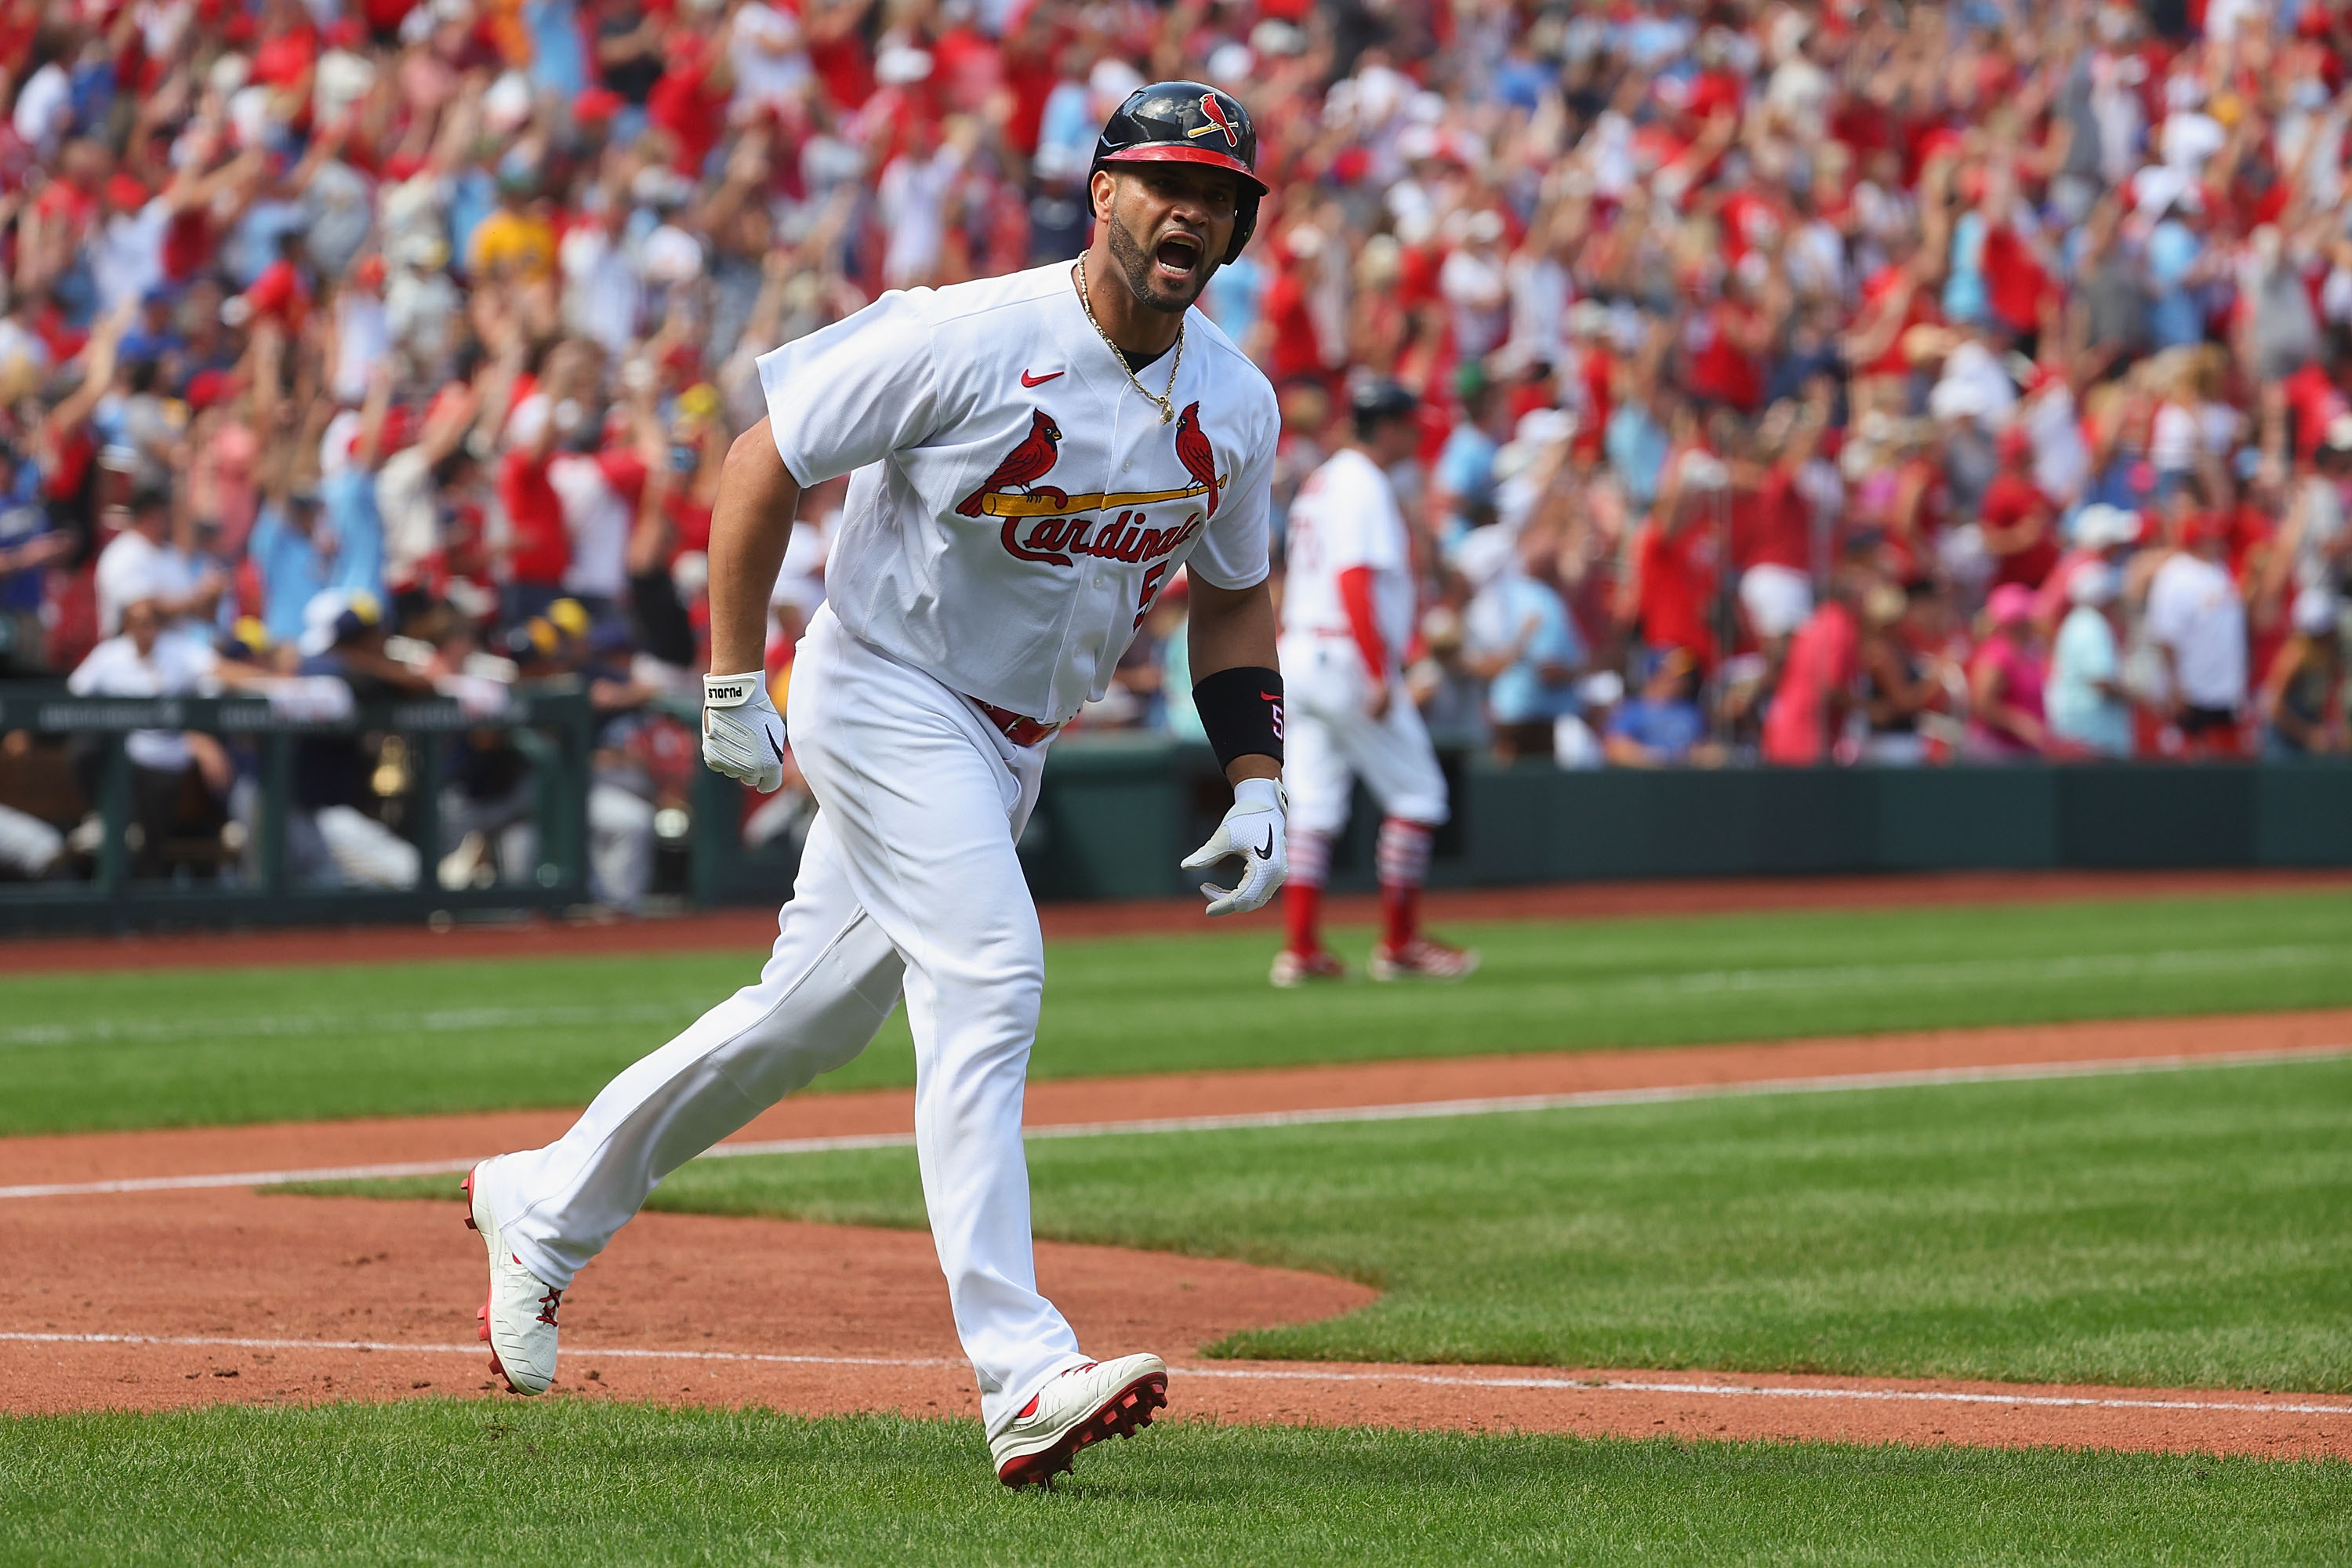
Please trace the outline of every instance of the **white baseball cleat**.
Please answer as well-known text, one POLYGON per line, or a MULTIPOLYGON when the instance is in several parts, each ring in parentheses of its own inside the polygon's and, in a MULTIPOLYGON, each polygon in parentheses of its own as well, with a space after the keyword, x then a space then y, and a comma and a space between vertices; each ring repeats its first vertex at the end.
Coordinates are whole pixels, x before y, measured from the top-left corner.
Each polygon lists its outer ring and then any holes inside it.
POLYGON ((1335 955, 1323 951, 1303 954, 1294 950, 1285 949, 1277 953, 1272 963, 1269 977, 1272 984, 1278 988, 1294 988, 1311 981, 1345 980, 1347 972, 1344 963, 1335 955))
POLYGON ((512 1392, 527 1395, 543 1393, 553 1380, 558 1352, 558 1314, 563 1291, 542 1282, 503 1245, 499 1221, 483 1198, 478 1179, 488 1161, 471 1171, 460 1185, 470 1205, 466 1225, 482 1235, 488 1250, 488 1292, 478 1316, 480 1338, 490 1345, 490 1366, 512 1392))
POLYGON ((1475 951, 1454 948, 1425 937, 1417 937, 1402 948, 1391 948, 1383 943, 1375 946, 1366 965, 1369 977, 1377 982, 1387 982, 1415 975, 1444 980, 1462 979, 1477 970, 1480 957, 1475 951))
POLYGON ((1089 1362, 1068 1370, 1046 1384, 1005 1430, 990 1440, 999 1479, 1011 1488, 1049 1484, 1055 1476, 1070 1471, 1076 1452, 1099 1439, 1127 1436, 1150 1424, 1155 1412, 1165 1407, 1168 1369, 1158 1355, 1139 1353, 1103 1363, 1089 1362))

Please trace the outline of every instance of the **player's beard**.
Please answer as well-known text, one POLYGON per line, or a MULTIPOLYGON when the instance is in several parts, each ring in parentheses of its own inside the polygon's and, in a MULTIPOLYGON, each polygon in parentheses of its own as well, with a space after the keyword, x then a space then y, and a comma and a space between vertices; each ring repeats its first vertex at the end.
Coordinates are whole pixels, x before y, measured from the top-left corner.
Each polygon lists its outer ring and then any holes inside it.
POLYGON ((1181 314, 1198 299, 1219 263, 1208 255, 1205 239, 1202 243, 1202 259, 1191 284, 1168 287, 1158 276, 1152 252, 1143 246, 1114 208, 1108 223, 1109 249, 1134 297, 1146 307, 1168 314, 1181 314))

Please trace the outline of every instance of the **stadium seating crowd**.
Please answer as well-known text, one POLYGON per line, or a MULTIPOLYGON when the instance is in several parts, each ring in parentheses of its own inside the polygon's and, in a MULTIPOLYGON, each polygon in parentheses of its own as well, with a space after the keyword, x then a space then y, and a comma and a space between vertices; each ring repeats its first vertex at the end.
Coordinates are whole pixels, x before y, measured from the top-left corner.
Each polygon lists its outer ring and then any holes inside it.
MULTIPOLYGON (((633 902, 654 815, 687 787, 710 505, 727 444, 761 412, 755 356, 897 288, 945 283, 1075 254, 1085 240, 1084 174, 1101 117, 1146 78, 1202 77, 1251 107, 1273 191, 1255 243, 1202 302, 1275 381, 1286 417, 1276 510, 1342 435, 1350 376, 1393 374, 1421 395, 1423 451, 1396 477, 1416 530, 1425 610, 1408 679, 1439 735, 1507 757, 1622 766, 2302 754, 2347 749, 2343 636, 2352 478, 2352 9, 2338 0, 1528 4, 1473 0, 1 0, 0 673, 118 695, 245 685, 289 703, 435 689, 493 711, 517 678, 580 674, 608 721, 596 752, 604 890, 633 902)), ((369 827, 370 758, 319 756, 302 773, 320 877, 404 885, 419 868, 369 827)), ((1190 731, 1179 598, 1169 601, 1082 725, 1190 731)), ((485 864, 520 818, 526 769, 487 742, 431 786, 485 864)), ((776 675, 816 603, 837 483, 812 492, 777 596, 776 675)), ((242 763, 199 736, 147 744, 154 799, 231 805, 242 763)))

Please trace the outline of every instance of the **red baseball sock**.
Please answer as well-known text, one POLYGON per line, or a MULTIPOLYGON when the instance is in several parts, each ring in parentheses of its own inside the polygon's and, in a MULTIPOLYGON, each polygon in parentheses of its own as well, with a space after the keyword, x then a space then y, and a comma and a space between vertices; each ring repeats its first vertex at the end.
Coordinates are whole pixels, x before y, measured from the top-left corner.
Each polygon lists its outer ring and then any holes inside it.
POLYGON ((1288 879, 1284 889, 1287 950, 1308 957, 1320 951, 1319 928, 1320 905, 1328 857, 1328 839, 1322 834, 1301 830, 1291 834, 1288 848, 1288 879))
POLYGON ((1286 945, 1290 951, 1303 956, 1311 955, 1319 951, 1319 908, 1323 889, 1318 885, 1292 882, 1284 889, 1286 933, 1286 945))
POLYGON ((1420 889, 1426 876, 1434 834, 1429 826, 1392 816, 1383 823, 1376 845, 1376 861, 1384 916, 1384 944, 1393 951, 1408 946, 1417 937, 1420 889))
POLYGON ((1384 944, 1392 951, 1408 946, 1417 934, 1420 889, 1412 885, 1390 884, 1380 888, 1384 921, 1384 944))

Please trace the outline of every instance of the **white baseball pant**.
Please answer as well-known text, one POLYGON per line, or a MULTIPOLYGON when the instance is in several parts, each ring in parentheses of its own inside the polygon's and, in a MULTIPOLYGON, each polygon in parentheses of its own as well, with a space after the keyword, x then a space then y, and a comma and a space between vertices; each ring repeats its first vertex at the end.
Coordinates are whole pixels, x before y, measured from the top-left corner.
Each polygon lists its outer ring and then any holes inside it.
POLYGON ((1364 711, 1371 681, 1352 639, 1296 633, 1281 643, 1286 721, 1284 776, 1292 833, 1334 837, 1344 827, 1349 811, 1352 779, 1360 777, 1387 816, 1433 826, 1448 820, 1446 784, 1418 710, 1397 679, 1391 679, 1391 699, 1384 715, 1376 721, 1364 711))
POLYGON ((616 1078, 559 1142, 491 1165, 487 1194, 519 1258, 547 1283, 566 1289, 667 1174, 815 1077, 856 1057, 904 993, 917 1056, 916 1138, 926 1204, 959 1334, 976 1372, 987 1430, 997 1433, 1047 1381, 1085 1360, 1067 1321, 1035 1289, 1022 1116, 1025 1072, 1038 1019, 1044 973, 1042 934, 1013 844, 1035 801, 1045 747, 1015 748, 941 683, 859 642, 821 608, 799 649, 787 711, 795 756, 819 804, 778 939, 760 977, 616 1078))

